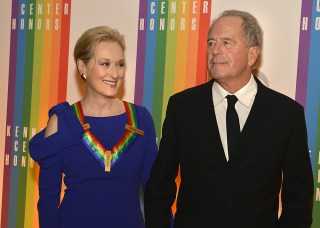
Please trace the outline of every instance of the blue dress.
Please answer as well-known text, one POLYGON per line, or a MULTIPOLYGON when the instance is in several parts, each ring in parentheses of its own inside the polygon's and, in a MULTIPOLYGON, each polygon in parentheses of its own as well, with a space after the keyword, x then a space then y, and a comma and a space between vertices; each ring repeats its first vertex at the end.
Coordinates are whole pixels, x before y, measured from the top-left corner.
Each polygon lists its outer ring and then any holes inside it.
MULTIPOLYGON (((137 135, 131 146, 125 150, 115 165, 111 168, 111 172, 105 172, 104 168, 87 148, 81 139, 84 132, 83 128, 67 101, 53 107, 49 112, 49 116, 56 114, 58 118, 58 131, 49 137, 44 138, 45 129, 34 136, 30 141, 29 146, 30 156, 40 165, 39 184, 39 199, 38 203, 39 219, 41 228, 97 228, 101 227, 114 228, 145 228, 144 221, 140 205, 140 186, 144 190, 153 163, 157 153, 156 136, 151 114, 143 107, 135 106, 139 128, 145 132, 143 136, 137 135), (66 187, 64 197, 60 204, 60 198, 62 178, 66 187)), ((85 117, 85 121, 91 125, 90 130, 105 148, 109 150, 117 143, 125 131, 124 125, 128 122, 126 113, 115 116, 107 117, 85 117)))

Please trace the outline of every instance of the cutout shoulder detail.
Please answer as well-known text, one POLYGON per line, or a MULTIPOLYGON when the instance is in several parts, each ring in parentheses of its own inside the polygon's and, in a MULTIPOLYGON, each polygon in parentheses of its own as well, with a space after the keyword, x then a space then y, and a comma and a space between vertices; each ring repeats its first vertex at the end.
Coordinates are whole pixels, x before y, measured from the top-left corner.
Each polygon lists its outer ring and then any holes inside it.
POLYGON ((53 114, 48 121, 47 126, 45 131, 45 135, 44 137, 46 138, 53 134, 57 132, 58 128, 58 116, 55 114, 53 114))

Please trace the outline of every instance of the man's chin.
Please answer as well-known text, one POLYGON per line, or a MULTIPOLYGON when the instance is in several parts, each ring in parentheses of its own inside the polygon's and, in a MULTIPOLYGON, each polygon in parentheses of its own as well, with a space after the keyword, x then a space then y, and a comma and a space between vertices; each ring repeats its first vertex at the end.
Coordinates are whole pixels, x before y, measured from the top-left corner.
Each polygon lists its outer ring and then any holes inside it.
POLYGON ((212 76, 210 77, 216 80, 222 79, 226 76, 224 74, 216 71, 212 72, 213 71, 209 71, 209 75, 212 76))

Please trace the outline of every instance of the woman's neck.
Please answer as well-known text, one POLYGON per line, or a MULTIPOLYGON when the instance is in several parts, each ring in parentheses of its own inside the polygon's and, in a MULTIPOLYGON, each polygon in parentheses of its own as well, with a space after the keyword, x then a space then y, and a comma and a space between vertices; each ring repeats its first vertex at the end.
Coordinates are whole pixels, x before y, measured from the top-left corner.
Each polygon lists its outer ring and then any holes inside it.
POLYGON ((125 109, 123 103, 124 102, 117 98, 104 98, 100 99, 96 98, 91 98, 87 96, 81 100, 82 109, 85 116, 90 116, 99 117, 112 116, 119 115, 125 112, 125 109))

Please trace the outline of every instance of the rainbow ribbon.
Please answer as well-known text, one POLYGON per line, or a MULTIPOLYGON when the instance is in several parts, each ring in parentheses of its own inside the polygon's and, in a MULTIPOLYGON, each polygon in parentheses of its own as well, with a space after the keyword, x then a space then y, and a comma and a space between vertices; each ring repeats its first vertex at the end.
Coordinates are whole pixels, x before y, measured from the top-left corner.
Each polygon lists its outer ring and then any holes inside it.
MULTIPOLYGON (((75 114, 85 130, 85 132, 82 136, 82 140, 86 146, 104 168, 106 164, 106 152, 107 150, 94 135, 90 130, 87 123, 85 121, 82 108, 80 100, 71 106, 75 114)), ((126 128, 125 132, 117 143, 113 147, 111 151, 111 167, 113 167, 116 163, 121 158, 125 151, 134 141, 136 137, 137 133, 133 131, 126 128)), ((124 104, 128 120, 128 125, 138 130, 138 123, 135 108, 133 104, 124 101, 124 104)))

